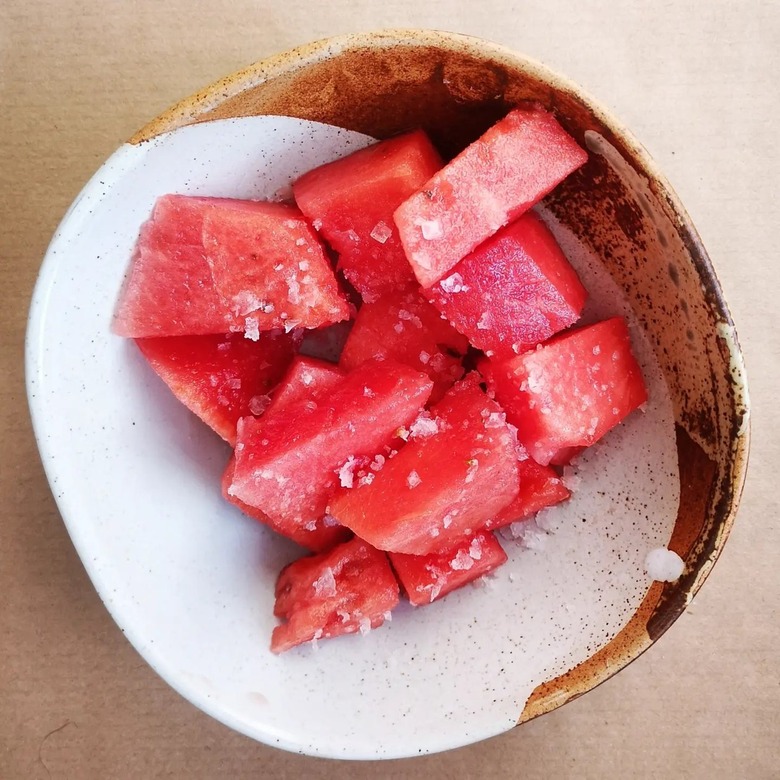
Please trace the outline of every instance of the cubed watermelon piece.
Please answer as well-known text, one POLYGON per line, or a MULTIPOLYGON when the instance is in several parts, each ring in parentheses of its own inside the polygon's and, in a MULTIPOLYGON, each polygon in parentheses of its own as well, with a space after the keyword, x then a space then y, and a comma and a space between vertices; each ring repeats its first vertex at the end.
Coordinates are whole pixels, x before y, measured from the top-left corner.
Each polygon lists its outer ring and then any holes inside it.
POLYGON ((278 382, 293 358, 299 338, 293 334, 278 332, 268 332, 255 342, 245 339, 241 333, 136 339, 136 344, 153 369, 169 387, 179 400, 229 443, 235 443, 237 421, 241 417, 252 414, 261 414, 267 402, 267 394, 278 382))
POLYGON ((473 346, 497 357, 507 357, 523 352, 575 323, 583 308, 587 294, 575 271, 569 263, 546 225, 532 212, 528 212, 484 242, 457 264, 447 276, 423 292, 458 331, 466 335, 473 346))
POLYGON ((384 624, 399 601, 399 587, 385 554, 375 549, 359 538, 354 538, 325 553, 299 559, 283 569, 277 581, 274 614, 284 621, 274 629, 270 649, 275 653, 280 653, 304 642, 359 632, 363 634, 384 624))
POLYGON ((483 531, 465 539, 446 551, 422 556, 399 553, 389 553, 390 561, 396 574, 412 605, 423 606, 436 600, 494 570, 507 561, 507 555, 492 533, 483 531))
POLYGON ((590 446, 648 399, 640 368, 632 353, 628 328, 622 318, 613 318, 562 334, 536 349, 503 361, 490 360, 485 373, 510 422, 517 426, 519 440, 537 462, 543 465, 564 460, 580 447, 590 446))
POLYGON ((223 498, 236 506, 246 515, 262 523, 281 535, 290 539, 308 550, 315 552, 320 552, 330 549, 351 536, 351 532, 340 524, 331 516, 326 514, 305 524, 289 523, 272 519, 261 510, 244 503, 239 499, 229 494, 228 490, 232 482, 235 465, 235 454, 230 460, 223 475, 221 485, 223 498))
POLYGON ((234 201, 223 204, 212 204, 203 217, 203 245, 216 290, 227 302, 231 312, 242 319, 247 337, 253 338, 261 331, 277 328, 315 328, 350 318, 350 309, 337 281, 317 235, 297 209, 283 204, 251 201, 234 201))
POLYGON ((340 367, 349 371, 371 358, 384 357, 402 362, 428 374, 435 384, 430 402, 437 402, 455 381, 463 376, 462 355, 468 350, 468 340, 443 319, 438 310, 422 297, 417 288, 407 288, 406 290, 385 295, 373 303, 365 303, 359 311, 340 358, 340 367))
POLYGON ((229 310, 214 287, 211 271, 206 261, 201 238, 203 214, 217 199, 167 195, 157 199, 151 218, 142 226, 115 312, 113 330, 118 335, 131 338, 220 334, 243 327, 229 310))
POLYGON ((344 376, 344 372, 334 365, 318 359, 299 355, 294 358, 286 374, 275 391, 266 410, 267 415, 271 415, 290 405, 303 400, 319 400, 332 390, 344 376))
POLYGON ((542 466, 530 457, 520 444, 520 457, 518 461, 519 490, 516 498, 499 512, 485 526, 486 530, 498 529, 514 522, 528 518, 545 508, 561 502, 569 498, 571 493, 556 472, 550 466, 542 466))
POLYGON ((587 160, 587 154, 559 124, 551 113, 536 107, 513 110, 436 174, 396 210, 394 217, 408 259, 420 284, 429 287, 447 274, 451 268, 487 238, 529 209, 587 160))
POLYGON ((515 438, 505 421, 504 412, 480 389, 476 374, 470 374, 450 390, 441 401, 411 424, 408 443, 393 457, 383 462, 372 481, 338 491, 330 501, 329 512, 358 535, 380 549, 422 556, 450 547, 462 538, 479 530, 517 496, 518 474, 515 438))
POLYGON ((308 172, 294 184, 293 189, 298 206, 339 254, 338 267, 366 301, 373 301, 380 295, 402 289, 415 279, 404 253, 393 218, 395 209, 430 178, 442 165, 441 159, 424 132, 419 130, 373 145, 308 172))
POLYGON ((245 503, 260 509, 276 522, 305 525, 325 513, 329 497, 340 481, 344 484, 351 483, 356 469, 364 465, 389 442, 397 429, 410 423, 427 401, 433 385, 427 376, 399 363, 388 361, 369 361, 345 376, 319 401, 304 399, 284 407, 273 415, 266 414, 262 418, 244 417, 238 423, 235 471, 229 493, 245 503))

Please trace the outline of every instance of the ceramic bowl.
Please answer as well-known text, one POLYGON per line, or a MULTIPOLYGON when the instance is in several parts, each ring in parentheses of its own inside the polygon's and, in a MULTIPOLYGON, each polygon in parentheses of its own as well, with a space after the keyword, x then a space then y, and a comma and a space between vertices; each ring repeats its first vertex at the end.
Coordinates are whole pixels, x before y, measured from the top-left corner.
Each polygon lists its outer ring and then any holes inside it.
MULTIPOLYGON (((50 247, 35 294, 28 333, 28 389, 38 443, 54 493, 73 540, 101 597, 128 638, 160 674, 187 698, 225 723, 266 743, 317 755, 359 758, 396 757, 447 749, 496 734, 557 707, 595 687, 650 647, 678 617, 707 578, 732 526, 746 470, 749 436, 747 387, 738 340, 718 280, 690 219, 662 174, 627 129, 572 83, 504 47, 460 35, 421 31, 383 31, 325 40, 264 60, 187 98, 140 130, 97 174, 67 214, 50 247), (566 551, 554 540, 566 537, 569 515, 549 533, 551 557, 530 543, 510 554, 509 572, 484 589, 466 589, 421 612, 403 607, 390 625, 364 638, 348 637, 274 658, 267 650, 274 576, 295 551, 221 501, 216 485, 229 452, 172 400, 131 347, 109 333, 111 311, 135 235, 155 196, 169 188, 218 195, 263 196, 246 171, 275 186, 274 160, 289 165, 295 145, 299 171, 368 141, 422 126, 445 155, 453 155, 514 106, 530 99, 546 106, 589 153, 589 162, 554 191, 544 204, 547 217, 586 254, 597 257, 632 314, 635 331, 667 389, 659 412, 667 448, 624 484, 616 461, 604 506, 571 503, 593 527, 566 551), (685 574, 674 584, 651 583, 641 565, 650 544, 668 545, 685 560, 685 574), (316 125, 249 119, 268 115, 298 118, 356 131, 345 136, 316 125), (596 539, 585 575, 576 550, 596 539), (647 519, 647 528, 620 536, 630 518, 647 519), (534 575, 520 594, 510 580, 534 575), (239 167, 224 172, 226 158, 239 167)), ((632 452, 631 427, 613 441, 632 452)))

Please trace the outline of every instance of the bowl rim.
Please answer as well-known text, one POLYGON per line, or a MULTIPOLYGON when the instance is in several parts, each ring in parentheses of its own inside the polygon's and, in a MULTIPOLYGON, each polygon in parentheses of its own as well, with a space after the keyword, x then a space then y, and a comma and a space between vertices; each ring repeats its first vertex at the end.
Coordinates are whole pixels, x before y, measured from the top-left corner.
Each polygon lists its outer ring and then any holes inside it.
MULTIPOLYGON (((472 36, 439 30, 408 28, 389 28, 380 30, 351 33, 320 39, 264 58, 224 77, 176 103, 153 119, 129 138, 128 144, 134 146, 151 140, 160 134, 206 119, 203 115, 230 98, 277 77, 292 74, 307 67, 355 49, 400 46, 411 48, 432 47, 471 54, 482 59, 492 59, 525 72, 551 86, 555 91, 569 93, 590 111, 596 121, 609 130, 624 146, 638 172, 646 177, 658 197, 665 201, 676 221, 676 228, 685 245, 704 290, 707 305, 724 327, 724 339, 731 367, 731 380, 735 409, 743 409, 742 425, 736 419, 728 435, 731 446, 731 468, 725 470, 729 477, 730 493, 721 517, 716 518, 716 537, 713 551, 700 565, 681 603, 668 605, 671 614, 653 637, 646 633, 638 643, 634 641, 627 658, 620 658, 591 675, 583 689, 546 702, 527 714, 527 704, 516 725, 555 709, 603 683, 641 655, 660 638, 682 613, 701 587, 721 553, 735 520, 746 476, 750 446, 750 403, 744 360, 734 323, 713 265, 697 231, 676 193, 649 153, 627 128, 602 104, 573 81, 555 72, 542 63, 503 45, 472 36)), ((48 250, 36 283, 28 319, 26 338, 26 370, 28 403, 35 420, 35 407, 33 379, 37 365, 35 335, 36 299, 51 270, 48 250)), ((84 187, 64 216, 52 239, 53 244, 75 206, 92 187, 94 176, 84 187)), ((199 702, 198 706, 238 731, 245 733, 238 722, 229 722, 199 702)), ((45 450, 44 436, 33 425, 38 449, 45 450)), ((106 162, 128 149, 124 144, 106 162)))

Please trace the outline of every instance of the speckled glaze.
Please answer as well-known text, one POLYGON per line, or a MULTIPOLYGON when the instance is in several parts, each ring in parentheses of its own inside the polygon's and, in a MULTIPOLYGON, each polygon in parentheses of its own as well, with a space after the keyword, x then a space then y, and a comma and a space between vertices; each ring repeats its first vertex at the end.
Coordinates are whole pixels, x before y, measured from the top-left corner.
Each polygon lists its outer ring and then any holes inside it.
POLYGON ((749 445, 749 402, 743 362, 734 326, 715 273, 693 225, 665 178, 629 131, 574 84, 506 48, 474 38, 434 31, 393 30, 340 37, 311 44, 266 60, 226 78, 170 109, 130 139, 137 144, 173 128, 210 119, 261 114, 280 114, 322 121, 383 138, 414 127, 424 127, 446 155, 456 153, 512 107, 532 99, 553 110, 566 129, 591 152, 588 164, 564 182, 546 202, 555 216, 603 259, 613 277, 625 291, 653 343, 671 392, 676 420, 681 496, 678 518, 670 546, 687 562, 684 577, 673 585, 654 584, 633 619, 606 647, 565 675, 538 686, 517 720, 522 722, 553 709, 598 685, 647 649, 676 620, 706 579, 728 536, 738 504, 746 471, 749 445))

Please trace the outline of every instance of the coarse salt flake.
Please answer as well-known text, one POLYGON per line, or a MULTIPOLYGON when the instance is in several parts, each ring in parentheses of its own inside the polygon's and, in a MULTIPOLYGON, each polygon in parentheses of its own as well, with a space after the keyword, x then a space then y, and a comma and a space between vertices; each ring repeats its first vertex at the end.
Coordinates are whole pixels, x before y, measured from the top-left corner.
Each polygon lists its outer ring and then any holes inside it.
POLYGON ((331 567, 326 567, 320 576, 312 584, 316 595, 319 597, 330 597, 335 596, 337 591, 336 582, 333 571, 331 567))
POLYGON ((354 481, 354 471, 358 464, 354 456, 349 456, 343 465, 336 472, 339 477, 341 486, 348 489, 353 487, 354 481))
POLYGON ((439 283, 442 290, 449 293, 456 293, 468 291, 468 286, 463 283, 462 276, 457 272, 443 279, 439 283))
POLYGON ((409 488, 412 489, 418 486, 422 481, 419 475, 415 469, 409 472, 406 482, 409 488))
POLYGON ((465 550, 460 550, 452 561, 450 561, 450 568, 454 570, 468 570, 473 566, 474 560, 465 550))
POLYGON ((260 336, 259 325, 259 320, 255 317, 245 317, 245 326, 244 337, 253 341, 258 341, 260 336))
POLYGON ((645 569, 648 575, 654 580, 664 582, 674 582, 682 576, 685 568, 685 563, 679 555, 665 547, 660 547, 651 550, 647 555, 645 559, 645 569))
POLYGON ((427 438, 439 432, 439 427, 438 422, 431 417, 429 412, 423 411, 418 416, 410 425, 409 431, 412 438, 427 438))
POLYGON ((420 227, 422 235, 425 240, 434 240, 443 237, 443 230, 441 224, 438 220, 427 220, 420 218, 414 219, 414 224, 420 227))
POLYGON ((255 395, 250 398, 248 405, 249 410, 251 414, 257 416, 262 415, 269 405, 271 400, 268 395, 255 395))
POLYGON ((383 245, 392 235, 392 229, 384 221, 380 220, 373 228, 370 233, 370 237, 383 245))

